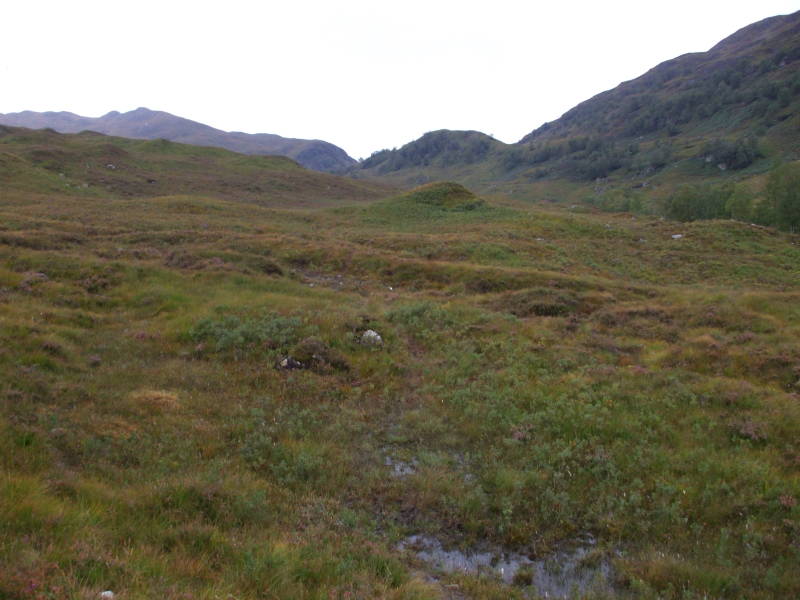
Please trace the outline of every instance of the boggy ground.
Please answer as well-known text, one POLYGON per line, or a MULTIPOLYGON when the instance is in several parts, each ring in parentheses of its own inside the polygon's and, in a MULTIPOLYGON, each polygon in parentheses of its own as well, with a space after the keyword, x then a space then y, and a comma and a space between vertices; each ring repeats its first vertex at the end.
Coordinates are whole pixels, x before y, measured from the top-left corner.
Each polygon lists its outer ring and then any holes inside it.
POLYGON ((535 597, 534 573, 507 583, 497 575, 437 571, 403 542, 416 534, 466 554, 490 547, 542 561, 589 535, 594 541, 590 560, 614 568, 607 595, 642 598, 787 598, 800 596, 800 347, 800 250, 794 237, 731 222, 677 224, 626 215, 596 215, 481 202, 442 204, 413 195, 356 207, 287 210, 194 196, 123 199, 3 191, 0 208, 0 598, 92 598, 109 589, 122 599, 514 598, 535 597), (381 347, 360 343, 367 328, 382 335, 381 347), (286 370, 275 367, 289 355, 309 368, 286 370))

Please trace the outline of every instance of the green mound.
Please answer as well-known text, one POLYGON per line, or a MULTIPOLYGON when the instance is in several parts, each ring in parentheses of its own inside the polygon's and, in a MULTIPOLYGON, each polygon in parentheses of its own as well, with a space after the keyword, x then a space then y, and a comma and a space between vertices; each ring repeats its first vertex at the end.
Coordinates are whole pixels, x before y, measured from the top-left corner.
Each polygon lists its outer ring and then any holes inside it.
POLYGON ((364 224, 376 224, 402 229, 410 227, 416 229, 422 226, 440 227, 445 224, 449 225, 501 220, 511 218, 513 210, 491 205, 460 184, 451 182, 436 182, 417 187, 403 194, 369 205, 358 213, 364 224))
POLYGON ((417 187, 398 199, 405 203, 414 203, 428 205, 450 210, 472 210, 486 206, 485 202, 479 198, 469 190, 460 184, 452 182, 436 182, 417 187))

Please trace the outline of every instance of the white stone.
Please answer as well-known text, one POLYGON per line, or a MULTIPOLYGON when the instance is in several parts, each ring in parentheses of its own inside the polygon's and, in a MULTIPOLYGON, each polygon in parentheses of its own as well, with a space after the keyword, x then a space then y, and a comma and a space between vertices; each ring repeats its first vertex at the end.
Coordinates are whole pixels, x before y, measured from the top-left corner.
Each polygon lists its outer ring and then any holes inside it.
POLYGON ((672 239, 679 239, 683 238, 683 235, 681 234, 674 234, 670 237, 672 237, 672 239))
POLYGON ((378 346, 383 344, 382 336, 372 329, 368 329, 362 334, 361 338, 361 342, 367 345, 378 346))

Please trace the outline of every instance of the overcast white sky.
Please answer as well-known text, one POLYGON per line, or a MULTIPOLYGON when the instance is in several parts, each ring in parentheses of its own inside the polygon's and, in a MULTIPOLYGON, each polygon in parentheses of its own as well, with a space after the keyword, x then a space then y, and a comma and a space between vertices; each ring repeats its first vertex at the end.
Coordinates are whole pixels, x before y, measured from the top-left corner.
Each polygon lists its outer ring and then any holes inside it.
POLYGON ((276 133, 287 137, 318 138, 337 144, 358 159, 382 148, 398 147, 433 129, 477 129, 511 143, 545 122, 555 119, 577 103, 682 53, 705 50, 748 23, 799 9, 797 1, 765 0, 754 2, 703 0, 659 2, 617 0, 599 1, 420 0, 256 1, 65 1, 7 0, 0 12, 3 24, 0 46, 0 112, 66 110, 89 117, 144 106, 186 117, 226 130, 276 133))

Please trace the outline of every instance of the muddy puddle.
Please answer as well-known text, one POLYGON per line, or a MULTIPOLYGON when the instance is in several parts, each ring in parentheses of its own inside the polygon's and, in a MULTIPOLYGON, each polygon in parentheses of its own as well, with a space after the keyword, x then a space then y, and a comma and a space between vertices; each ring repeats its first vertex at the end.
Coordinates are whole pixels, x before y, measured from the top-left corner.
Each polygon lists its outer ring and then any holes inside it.
POLYGON ((412 459, 409 461, 400 460, 392 456, 384 456, 384 465, 390 468, 391 475, 395 477, 403 477, 415 474, 417 471, 419 465, 417 459, 412 459))
POLYGON ((322 287, 342 291, 355 291, 360 292, 364 291, 366 284, 364 280, 348 277, 341 274, 330 274, 312 271, 292 270, 290 273, 310 287, 322 287))
MULTIPOLYGON (((383 465, 388 468, 389 474, 393 477, 401 478, 416 474, 423 466, 423 462, 419 459, 415 457, 405 457, 401 458, 397 455, 396 449, 386 446, 381 449, 383 457, 383 465)), ((462 455, 454 454, 447 459, 451 468, 461 471, 464 482, 470 483, 476 480, 476 476, 468 470, 467 462, 462 455)))
POLYGON ((498 548, 475 549, 463 551, 458 549, 446 549, 437 538, 423 535, 411 535, 398 545, 398 549, 413 553, 433 570, 449 573, 457 572, 475 575, 484 575, 501 579, 504 583, 522 588, 531 597, 562 599, 578 598, 591 593, 615 596, 613 568, 608 557, 597 550, 595 540, 590 536, 584 536, 569 546, 540 559, 533 559, 522 554, 504 551, 498 548))

